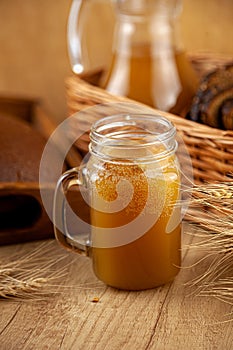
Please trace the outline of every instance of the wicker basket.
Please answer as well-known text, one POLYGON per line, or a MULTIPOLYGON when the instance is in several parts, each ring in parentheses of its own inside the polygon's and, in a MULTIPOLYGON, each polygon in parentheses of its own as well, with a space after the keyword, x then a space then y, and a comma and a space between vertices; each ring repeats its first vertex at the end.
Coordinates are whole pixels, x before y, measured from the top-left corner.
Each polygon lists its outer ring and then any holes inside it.
MULTIPOLYGON (((193 172, 194 179, 196 183, 204 182, 227 181, 232 181, 233 175, 233 131, 225 131, 206 126, 195 122, 190 121, 168 113, 159 111, 174 123, 180 136, 183 138, 192 160, 193 172)), ((70 116, 71 115, 87 107, 99 104, 114 102, 133 102, 126 98, 119 96, 114 96, 102 89, 94 85, 99 74, 95 74, 92 81, 91 76, 85 77, 85 81, 75 76, 68 77, 66 81, 67 102, 70 116)), ((200 76, 215 68, 233 60, 221 56, 205 55, 191 55, 191 61, 195 69, 200 76)), ((86 153, 89 140, 88 132, 81 137, 77 146, 82 154, 86 153)), ((100 115, 91 115, 86 122, 91 125, 94 120, 101 117, 100 115)))

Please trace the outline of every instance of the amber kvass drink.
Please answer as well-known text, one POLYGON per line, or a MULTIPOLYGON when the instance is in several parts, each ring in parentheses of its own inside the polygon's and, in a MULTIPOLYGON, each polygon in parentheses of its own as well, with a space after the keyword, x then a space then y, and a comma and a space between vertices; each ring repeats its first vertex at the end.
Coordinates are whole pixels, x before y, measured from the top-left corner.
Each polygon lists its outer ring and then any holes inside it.
POLYGON ((185 116, 189 109, 198 86, 198 79, 184 49, 181 38, 180 31, 179 19, 182 8, 182 0, 142 0, 138 1, 126 0, 120 0, 115 2, 116 21, 112 45, 112 58, 110 66, 100 85, 113 94, 130 97, 133 100, 139 101, 158 109, 176 114, 185 116))
MULTIPOLYGON (((126 115, 108 117, 96 122, 91 132, 90 157, 82 172, 90 192, 91 232, 87 254, 91 257, 95 274, 103 282, 113 287, 130 290, 139 290, 156 287, 166 283, 172 281, 178 272, 181 265, 181 214, 179 202, 180 196, 180 176, 179 165, 175 153, 177 145, 175 139, 175 128, 168 120, 160 116, 150 115, 126 115)), ((70 236, 65 243, 70 244, 70 236)))
POLYGON ((185 53, 181 51, 177 52, 173 52, 169 50, 165 50, 161 53, 159 52, 152 55, 152 47, 139 45, 131 48, 130 54, 123 52, 119 52, 113 55, 112 65, 106 79, 103 83, 103 87, 113 94, 126 96, 132 99, 146 104, 158 109, 171 112, 175 114, 182 115, 186 113, 191 103, 197 88, 198 81, 190 64, 187 60, 185 53))

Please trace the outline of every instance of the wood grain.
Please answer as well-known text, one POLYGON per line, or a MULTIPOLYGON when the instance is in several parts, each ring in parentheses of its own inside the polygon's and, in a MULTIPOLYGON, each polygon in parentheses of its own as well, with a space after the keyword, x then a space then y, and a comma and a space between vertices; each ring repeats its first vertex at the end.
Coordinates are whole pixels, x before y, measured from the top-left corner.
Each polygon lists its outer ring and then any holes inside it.
MULTIPOLYGON (((165 286, 150 290, 137 292, 120 291, 106 286, 97 280, 92 271, 90 259, 63 250, 54 240, 51 247, 58 255, 63 254, 69 264, 67 273, 58 286, 60 293, 41 300, 31 301, 7 301, 1 300, 0 329, 0 342, 2 350, 27 350, 31 349, 36 350, 76 350, 80 349, 115 350, 121 349, 128 350, 141 350, 154 349, 158 350, 189 349, 221 349, 228 350, 232 349, 233 339, 232 324, 229 320, 233 310, 231 306, 210 297, 206 298, 194 296, 195 290, 189 288, 185 283, 206 267, 205 263, 191 267, 198 258, 197 254, 191 250, 184 251, 183 268, 174 282, 165 286)), ((39 246, 40 242, 28 243, 0 248, 1 261, 15 253, 23 255, 39 246)), ((184 233, 184 244, 189 243, 192 236, 184 233)))

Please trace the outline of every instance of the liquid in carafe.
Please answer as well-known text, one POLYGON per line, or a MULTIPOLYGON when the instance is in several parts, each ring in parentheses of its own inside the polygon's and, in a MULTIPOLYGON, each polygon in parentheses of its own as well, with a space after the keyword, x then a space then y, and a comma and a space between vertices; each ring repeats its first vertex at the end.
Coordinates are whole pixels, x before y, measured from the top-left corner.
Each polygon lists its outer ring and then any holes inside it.
POLYGON ((164 1, 155 1, 152 6, 149 1, 141 1, 142 9, 135 9, 133 2, 125 0, 120 3, 118 9, 118 19, 115 30, 115 38, 113 44, 113 53, 111 65, 106 78, 102 82, 102 87, 114 94, 128 97, 132 99, 146 104, 161 110, 184 116, 188 110, 197 88, 198 80, 194 71, 178 38, 175 20, 171 9, 175 2, 169 1, 166 2, 167 9, 161 5, 164 1), (150 12, 147 10, 150 3, 150 12))

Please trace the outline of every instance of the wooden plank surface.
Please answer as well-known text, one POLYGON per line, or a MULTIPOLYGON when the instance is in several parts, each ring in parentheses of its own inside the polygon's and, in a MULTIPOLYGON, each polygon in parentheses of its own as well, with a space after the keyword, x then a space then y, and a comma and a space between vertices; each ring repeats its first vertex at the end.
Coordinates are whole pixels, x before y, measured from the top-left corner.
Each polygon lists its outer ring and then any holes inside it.
MULTIPOLYGON (((0 350, 45 350, 77 350, 81 349, 114 350, 122 349, 127 350, 141 350, 154 349, 158 350, 189 349, 217 349, 231 350, 233 346, 233 320, 233 307, 212 297, 199 297, 194 294, 195 290, 185 285, 188 281, 206 267, 207 262, 200 265, 193 265, 198 259, 196 252, 189 249, 185 250, 183 256, 183 268, 173 283, 151 290, 136 292, 120 291, 106 286, 97 280, 92 271, 90 259, 63 250, 55 241, 45 241, 49 248, 45 252, 48 256, 52 253, 63 258, 54 268, 63 270, 66 264, 66 273, 60 279, 56 289, 61 292, 46 297, 40 300, 24 301, 0 300, 0 350), (94 298, 98 298, 98 302, 94 302, 94 298)), ((40 246, 42 242, 33 242, 23 244, 0 247, 0 261, 6 261, 16 254, 23 256, 40 246)), ((184 244, 189 243, 191 236, 184 233, 184 244)))

